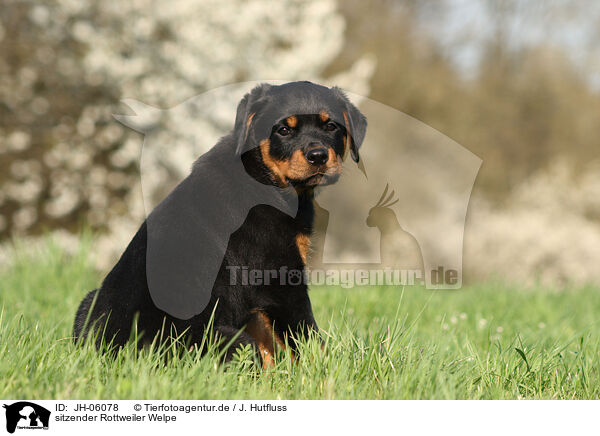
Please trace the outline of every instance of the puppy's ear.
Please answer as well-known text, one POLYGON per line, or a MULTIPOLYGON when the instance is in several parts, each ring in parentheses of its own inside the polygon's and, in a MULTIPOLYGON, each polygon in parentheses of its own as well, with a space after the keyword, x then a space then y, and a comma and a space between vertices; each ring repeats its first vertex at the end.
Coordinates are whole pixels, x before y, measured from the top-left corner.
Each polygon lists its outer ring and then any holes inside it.
POLYGON ((238 105, 234 127, 234 136, 236 143, 236 155, 239 155, 253 147, 246 145, 253 121, 256 121, 256 113, 266 102, 266 95, 273 86, 266 84, 260 84, 244 96, 238 105))
POLYGON ((332 89, 343 103, 345 107, 343 114, 348 136, 349 136, 351 155, 353 160, 358 163, 359 161, 359 155, 358 151, 366 135, 367 123, 366 117, 360 112, 356 106, 352 104, 345 94, 340 88, 334 87, 332 89))

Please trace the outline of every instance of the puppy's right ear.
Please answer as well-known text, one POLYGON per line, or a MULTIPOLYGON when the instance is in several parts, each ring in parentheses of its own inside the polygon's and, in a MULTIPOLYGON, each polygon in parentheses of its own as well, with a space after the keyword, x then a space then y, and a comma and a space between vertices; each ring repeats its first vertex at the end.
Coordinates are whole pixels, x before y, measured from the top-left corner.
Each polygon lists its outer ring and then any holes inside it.
POLYGON ((266 102, 266 95, 273 85, 260 84, 244 96, 238 105, 237 110, 234 128, 234 136, 236 143, 236 155, 239 156, 244 152, 258 145, 259 144, 249 144, 253 138, 251 134, 253 123, 256 119, 256 114, 266 102))
POLYGON ((367 119, 354 104, 352 104, 344 92, 339 87, 333 87, 332 90, 344 104, 345 110, 343 116, 350 142, 350 149, 352 158, 357 164, 359 161, 359 155, 358 151, 363 142, 366 134, 367 124, 367 119))

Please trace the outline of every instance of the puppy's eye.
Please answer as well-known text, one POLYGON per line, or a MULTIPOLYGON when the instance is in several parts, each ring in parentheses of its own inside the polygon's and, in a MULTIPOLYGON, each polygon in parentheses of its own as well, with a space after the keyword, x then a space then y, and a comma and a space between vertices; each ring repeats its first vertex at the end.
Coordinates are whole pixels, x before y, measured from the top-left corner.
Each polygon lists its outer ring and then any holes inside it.
POLYGON ((325 123, 324 129, 328 131, 333 131, 337 129, 337 125, 333 122, 332 123, 331 121, 326 124, 325 123))
POLYGON ((282 136, 286 136, 290 134, 292 130, 285 126, 281 126, 277 131, 278 134, 282 136))

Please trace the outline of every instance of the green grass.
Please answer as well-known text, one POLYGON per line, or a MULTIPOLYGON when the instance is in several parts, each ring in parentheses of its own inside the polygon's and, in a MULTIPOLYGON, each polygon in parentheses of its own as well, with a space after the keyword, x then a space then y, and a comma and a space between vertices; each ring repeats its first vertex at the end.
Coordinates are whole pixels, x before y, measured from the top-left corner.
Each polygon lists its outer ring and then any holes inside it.
POLYGON ((542 289, 526 290, 495 284, 474 286, 458 291, 433 292, 415 288, 360 288, 354 289, 328 288, 312 289, 311 296, 316 317, 326 337, 325 351, 314 340, 303 343, 299 365, 295 365, 285 353, 279 353, 277 367, 264 373, 258 368, 249 350, 242 350, 234 363, 219 366, 212 346, 206 358, 192 351, 164 359, 173 350, 126 348, 115 358, 97 352, 91 346, 75 347, 70 340, 72 320, 78 303, 86 291, 97 286, 102 278, 88 263, 88 253, 94 245, 84 239, 79 252, 69 257, 50 241, 36 254, 26 254, 29 250, 17 247, 10 263, 0 269, 0 398, 69 399, 230 399, 253 398, 302 399, 510 399, 529 398, 596 399, 600 397, 600 378, 599 337, 600 289, 591 287, 554 292, 542 289))

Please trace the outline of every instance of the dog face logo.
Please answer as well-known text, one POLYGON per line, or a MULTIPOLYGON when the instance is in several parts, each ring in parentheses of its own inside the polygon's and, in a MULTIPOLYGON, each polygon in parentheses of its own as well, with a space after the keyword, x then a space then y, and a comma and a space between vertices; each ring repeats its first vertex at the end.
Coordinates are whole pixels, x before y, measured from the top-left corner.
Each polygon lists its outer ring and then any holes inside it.
POLYGON ((9 405, 4 405, 6 418, 6 428, 9 433, 14 433, 16 429, 48 429, 50 416, 50 411, 34 403, 28 402, 19 402, 9 405))

